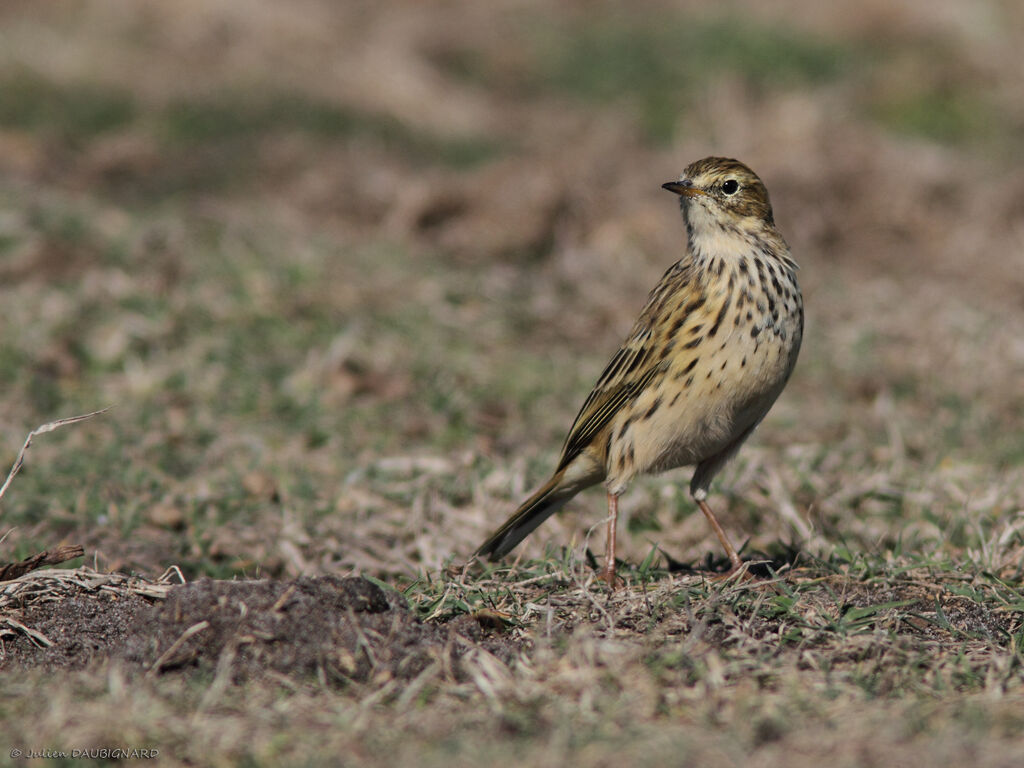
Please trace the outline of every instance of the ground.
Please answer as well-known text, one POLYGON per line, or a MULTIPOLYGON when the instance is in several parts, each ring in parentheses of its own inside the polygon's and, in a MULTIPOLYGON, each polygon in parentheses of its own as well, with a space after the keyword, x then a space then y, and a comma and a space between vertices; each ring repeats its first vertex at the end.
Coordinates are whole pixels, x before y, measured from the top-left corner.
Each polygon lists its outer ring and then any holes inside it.
POLYGON ((111 409, 37 438, 0 502, 0 563, 79 544, 85 557, 0 583, 0 751, 152 746, 165 764, 472 764, 504 758, 535 765, 611 765, 630 760, 747 765, 1018 765, 1024 755, 1021 576, 1024 558, 1024 189, 1021 49, 1024 15, 1014 3, 906 0, 851 6, 772 2, 480 3, 179 2, 165 6, 65 1, 0 9, 0 454, 13 462, 29 430, 60 417, 111 409), (686 493, 686 470, 637 481, 622 500, 621 588, 610 593, 594 576, 603 546, 604 496, 585 492, 500 564, 467 564, 470 553, 550 471, 577 408, 665 268, 681 255, 683 231, 675 199, 659 186, 705 154, 738 156, 766 180, 779 226, 800 265, 808 328, 794 377, 763 425, 712 487, 711 503, 759 578, 721 582, 722 552, 686 493))

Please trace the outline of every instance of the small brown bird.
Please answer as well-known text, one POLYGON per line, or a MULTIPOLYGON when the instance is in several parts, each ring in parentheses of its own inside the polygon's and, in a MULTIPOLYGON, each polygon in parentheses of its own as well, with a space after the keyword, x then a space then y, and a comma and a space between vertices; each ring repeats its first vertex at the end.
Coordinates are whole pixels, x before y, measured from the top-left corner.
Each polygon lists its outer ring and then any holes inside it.
POLYGON ((535 493, 477 550, 477 556, 502 557, 582 489, 604 482, 608 500, 606 556, 601 578, 615 584, 615 542, 618 499, 634 476, 695 464, 689 491, 723 545, 735 572, 743 564, 705 500, 711 480, 759 424, 783 389, 795 365, 802 339, 803 304, 790 249, 776 228, 767 190, 756 174, 737 160, 711 157, 692 163, 678 180, 661 186, 678 195, 687 234, 687 254, 665 272, 620 350, 612 358, 580 410, 568 434, 554 475, 535 493))

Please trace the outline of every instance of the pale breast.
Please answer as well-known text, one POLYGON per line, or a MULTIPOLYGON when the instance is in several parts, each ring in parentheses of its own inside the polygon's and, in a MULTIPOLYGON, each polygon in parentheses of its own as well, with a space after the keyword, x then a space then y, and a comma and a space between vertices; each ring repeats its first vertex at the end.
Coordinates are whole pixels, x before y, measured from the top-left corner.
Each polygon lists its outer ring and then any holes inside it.
POLYGON ((712 285, 703 311, 681 323, 670 323, 666 344, 672 347, 667 370, 618 415, 612 426, 607 463, 609 489, 624 488, 633 475, 695 464, 716 455, 763 418, 781 392, 795 364, 802 336, 802 302, 793 272, 786 265, 759 255, 724 261, 721 274, 710 274, 712 285))

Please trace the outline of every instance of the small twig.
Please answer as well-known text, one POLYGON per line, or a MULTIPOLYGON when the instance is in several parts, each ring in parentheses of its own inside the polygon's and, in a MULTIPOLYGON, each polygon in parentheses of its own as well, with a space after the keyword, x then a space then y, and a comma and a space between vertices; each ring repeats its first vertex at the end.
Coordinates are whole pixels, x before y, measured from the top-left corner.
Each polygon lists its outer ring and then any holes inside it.
POLYGON ((4 617, 3 621, 10 627, 24 633, 34 645, 40 648, 53 646, 53 642, 44 635, 36 630, 30 628, 10 617, 4 617))
POLYGON ((38 435, 53 431, 63 426, 83 421, 106 412, 111 406, 86 414, 61 419, 41 425, 29 433, 4 483, 0 488, 0 500, 5 494, 13 479, 23 465, 25 456, 33 438, 38 435))
POLYGON ((435 659, 406 686, 404 691, 399 696, 396 703, 396 709, 400 712, 406 710, 410 704, 420 693, 428 682, 432 679, 438 677, 442 667, 441 663, 435 659))
POLYGON ((297 584, 294 583, 287 588, 275 602, 269 611, 272 613, 278 613, 290 599, 297 589, 297 584))
POLYGON ((178 565, 170 565, 157 580, 157 583, 162 584, 169 582, 172 574, 177 576, 181 584, 186 584, 187 581, 178 565))
POLYGON ((214 706, 221 697, 231 681, 232 668, 238 652, 238 640, 233 640, 224 647, 219 656, 213 681, 209 686, 202 698, 198 707, 193 716, 193 722, 203 717, 204 713, 214 706))
POLYGON ((346 611, 357 639, 357 647, 362 649, 368 660, 372 669, 376 669, 378 665, 378 661, 371 645, 357 619, 355 613, 351 607, 347 607, 346 611))
POLYGON ((161 669, 186 642, 193 636, 204 630, 210 626, 210 621, 204 620, 191 626, 183 632, 181 636, 155 661, 152 667, 147 674, 151 676, 158 674, 161 669))
POLYGON ((48 550, 38 553, 19 562, 9 563, 0 565, 0 582, 16 579, 31 571, 43 566, 59 564, 84 555, 84 548, 80 545, 62 545, 52 550, 48 550))

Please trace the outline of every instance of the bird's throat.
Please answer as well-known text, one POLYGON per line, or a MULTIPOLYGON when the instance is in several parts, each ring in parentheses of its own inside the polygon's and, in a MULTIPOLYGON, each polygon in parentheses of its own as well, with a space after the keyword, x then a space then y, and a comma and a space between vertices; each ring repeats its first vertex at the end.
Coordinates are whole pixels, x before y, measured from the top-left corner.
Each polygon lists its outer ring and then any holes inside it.
POLYGON ((772 226, 746 218, 724 216, 701 205, 689 205, 684 213, 690 254, 698 268, 707 268, 712 260, 721 260, 728 264, 749 257, 752 253, 763 252, 776 253, 788 250, 772 226))
POLYGON ((746 232, 739 228, 728 228, 715 225, 691 229, 689 233, 689 242, 690 252, 698 266, 707 266, 712 259, 723 260, 727 263, 744 258, 759 249, 758 238, 754 234, 746 232))

